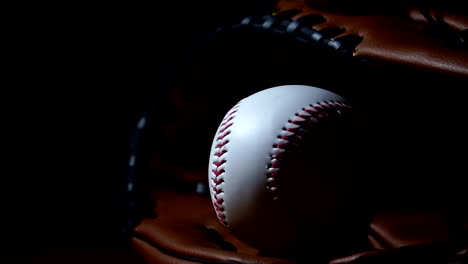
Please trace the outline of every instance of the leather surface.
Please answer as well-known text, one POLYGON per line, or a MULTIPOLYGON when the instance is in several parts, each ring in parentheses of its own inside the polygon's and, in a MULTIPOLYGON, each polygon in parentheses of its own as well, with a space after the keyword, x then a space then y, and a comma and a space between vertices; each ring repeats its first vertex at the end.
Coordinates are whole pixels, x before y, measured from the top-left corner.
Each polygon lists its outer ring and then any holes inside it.
MULTIPOLYGON (((145 259, 146 263, 217 263, 310 263, 306 261, 295 259, 295 256, 275 257, 264 256, 256 249, 248 246, 229 233, 217 220, 208 195, 183 192, 167 188, 159 188, 152 191, 152 197, 157 205, 154 209, 156 217, 144 219, 136 229, 131 243, 134 249, 145 259)), ((388 261, 401 258, 398 254, 394 255, 396 250, 409 248, 410 253, 414 246, 413 258, 417 258, 424 248, 433 254, 435 258, 451 259, 457 257, 456 254, 466 256, 465 248, 468 247, 465 236, 460 236, 463 232, 463 222, 455 226, 447 216, 439 212, 420 210, 399 210, 383 208, 374 216, 371 226, 368 249, 345 256, 330 259, 331 263, 359 263, 363 258, 367 261, 388 261)), ((307 251, 310 261, 315 261, 314 254, 324 253, 311 248, 307 251)), ((437 263, 446 264, 442 261, 437 263)))
MULTIPOLYGON (((292 139, 278 140, 282 127, 289 128, 288 120, 294 119, 296 113, 311 104, 337 102, 337 105, 326 105, 346 112, 347 108, 339 106, 340 103, 346 104, 346 100, 338 95, 325 90, 309 86, 290 85, 275 87, 262 91, 243 99, 238 105, 229 124, 220 126, 215 137, 223 140, 213 140, 209 163, 209 171, 225 173, 210 173, 210 188, 213 200, 216 204, 219 216, 236 236, 259 249, 267 248, 276 252, 286 250, 288 246, 294 245, 304 233, 320 234, 319 228, 323 228, 332 221, 338 221, 336 215, 342 215, 344 201, 349 201, 356 196, 346 193, 356 181, 347 181, 355 176, 348 170, 342 171, 337 168, 350 168, 349 154, 344 154, 349 148, 345 143, 350 141, 337 139, 350 134, 335 135, 336 145, 330 143, 321 145, 332 132, 320 133, 319 125, 309 133, 314 135, 309 142, 305 140, 300 142, 308 156, 296 149, 297 156, 290 159, 296 161, 289 166, 285 188, 280 184, 276 193, 265 188, 267 181, 264 175, 270 170, 264 166, 272 159, 270 155, 280 148, 286 152, 292 139), (323 174, 348 183, 340 185, 329 184, 323 174), (300 158, 305 156, 324 166, 310 166, 310 159, 300 162, 300 158), (327 163, 334 159, 340 166, 327 163), (266 240, 262 239, 272 234, 276 237, 266 240), (282 147, 271 147, 275 144, 282 145, 282 147), (223 144, 221 153, 219 144, 223 144), (296 226, 302 226, 297 232, 296 226), (224 133, 227 126, 229 133, 224 133), (305 174, 311 177, 300 177, 305 174), (317 151, 309 151, 313 147, 317 151), (223 202, 215 202, 220 198, 223 202), (309 209, 303 208, 305 203, 309 209), (223 161, 222 166, 216 165, 223 161), (277 200, 273 203, 274 195, 277 200), (319 142, 314 138, 320 138, 319 142), (321 216, 327 216, 324 220, 321 216)), ((281 181, 281 176, 269 179, 281 181)), ((282 166, 287 167, 287 160, 282 166)))
MULTIPOLYGON (((459 76, 468 76, 468 51, 464 49, 455 49, 451 47, 441 38, 428 30, 423 24, 410 21, 407 17, 384 15, 375 15, 369 14, 361 15, 334 13, 326 9, 314 9, 300 1, 278 1, 278 12, 291 9, 298 9, 302 11, 292 19, 298 19, 309 14, 320 14, 327 20, 323 23, 319 23, 312 27, 318 30, 331 27, 340 27, 346 29, 343 33, 333 37, 337 38, 350 34, 355 34, 363 37, 362 42, 357 45, 354 55, 356 59, 394 63, 398 65, 412 66, 429 71, 443 72, 459 76)), ((460 14, 449 15, 451 24, 455 24, 459 27, 464 27, 467 17, 460 14)), ((411 13, 415 20, 419 20, 417 13, 411 13)))
MULTIPOLYGON (((358 63, 346 68, 313 53, 304 53, 303 49, 288 49, 288 45, 268 46, 247 53, 243 50, 225 49, 213 50, 215 61, 207 71, 211 76, 205 80, 202 67, 195 65, 191 78, 198 79, 190 87, 206 86, 215 91, 220 91, 217 99, 204 101, 203 97, 211 94, 188 93, 185 98, 176 92, 173 96, 176 118, 163 127, 162 135, 166 140, 150 162, 153 172, 160 177, 153 180, 147 188, 151 207, 147 217, 137 226, 131 242, 135 250, 149 263, 328 263, 435 263, 439 264, 467 263, 468 233, 468 211, 462 194, 466 192, 458 181, 464 162, 460 154, 468 145, 464 138, 467 132, 461 120, 465 119, 465 99, 458 94, 468 83, 468 51, 454 47, 429 27, 427 19, 414 5, 392 5, 391 1, 377 2, 364 11, 343 1, 277 1, 277 12, 299 9, 291 19, 300 20, 311 14, 323 16, 326 20, 310 26, 334 39, 351 35, 361 36, 362 40, 356 44, 353 59, 358 63), (317 245, 308 245, 295 254, 279 256, 272 252, 262 252, 247 245, 235 237, 218 222, 208 194, 196 194, 190 188, 198 183, 205 184, 208 156, 195 150, 211 143, 214 125, 206 121, 210 119, 217 126, 225 112, 246 90, 239 89, 244 79, 256 85, 269 85, 270 80, 289 74, 304 76, 315 85, 342 91, 365 103, 372 125, 369 129, 372 136, 368 160, 370 176, 368 203, 378 207, 369 226, 365 245, 351 249, 345 254, 332 256, 317 245), (196 126, 196 142, 191 142, 185 131, 196 126), (343 5, 340 9, 329 4, 338 2, 343 5), (182 158, 178 155, 181 149, 188 151, 182 158), (248 61, 254 56, 264 56, 260 59, 248 61)), ((441 4, 442 8, 430 9, 430 13, 457 31, 467 30, 467 14, 441 4)), ((331 245, 340 243, 336 240, 323 242, 331 245)), ((345 240, 347 235, 339 229, 345 240)), ((208 57, 200 56, 207 62, 208 57)), ((246 46, 256 45, 252 42, 246 46)))
POLYGON ((143 259, 147 263, 156 263, 179 264, 183 264, 198 263, 186 258, 189 260, 185 260, 162 252, 156 247, 144 241, 135 237, 131 239, 131 245, 134 251, 138 253, 143 259))
POLYGON ((155 209, 157 217, 153 219, 145 219, 135 230, 135 238, 131 243, 145 253, 149 245, 155 246, 157 253, 146 255, 153 263, 159 263, 159 258, 190 260, 195 262, 200 261, 221 261, 237 263, 293 263, 292 261, 258 256, 258 250, 247 246, 232 235, 222 226, 216 217, 209 196, 189 193, 183 193, 168 189, 155 189, 153 194, 157 204, 155 209))
POLYGON ((375 217, 373 222, 371 225, 371 233, 376 239, 381 241, 386 244, 385 248, 396 248, 413 245, 435 243, 448 243, 454 239, 452 232, 449 228, 449 220, 447 216, 439 212, 428 212, 412 210, 408 212, 403 210, 394 210, 389 209, 379 212, 375 217))
POLYGON ((453 263, 462 264, 467 263, 467 249, 456 249, 444 246, 445 245, 420 245, 408 247, 402 247, 391 251, 375 250, 363 252, 330 261, 329 264, 346 264, 369 263, 390 264, 423 263, 428 264, 453 263))

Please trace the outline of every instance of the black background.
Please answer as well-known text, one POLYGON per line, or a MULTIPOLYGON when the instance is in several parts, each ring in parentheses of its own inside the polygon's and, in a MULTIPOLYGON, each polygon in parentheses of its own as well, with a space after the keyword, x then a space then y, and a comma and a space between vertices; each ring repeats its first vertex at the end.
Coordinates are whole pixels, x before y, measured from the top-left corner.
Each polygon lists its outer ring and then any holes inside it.
MULTIPOLYGON (((1 139, 2 165, 0 189, 0 239, 3 247, 28 248, 63 246, 79 246, 114 245, 118 240, 119 230, 125 221, 124 192, 131 129, 151 95, 155 95, 173 65, 177 64, 192 41, 222 23, 261 11, 271 6, 267 1, 211 1, 173 1, 141 4, 130 2, 83 2, 38 4, 18 6, 6 9, 9 14, 4 25, 2 59, 3 65, 1 103, 1 139)), ((461 196, 463 192, 450 189, 452 196, 461 196)), ((420 179, 426 179, 426 174, 421 174, 420 179)), ((440 173, 452 175, 457 173, 440 173)))
POLYGON ((258 1, 255 5, 244 1, 230 2, 208 1, 204 2, 180 1, 150 3, 114 2, 88 2, 33 4, 11 7, 3 40, 7 47, 2 51, 6 56, 2 92, 2 140, 3 164, 0 196, 1 228, 0 240, 5 247, 37 247, 112 245, 117 243, 119 231, 125 221, 123 188, 125 182, 131 129, 152 94, 157 93, 160 84, 172 66, 178 63, 188 43, 216 27, 220 23, 243 16, 264 8, 267 1, 258 1))

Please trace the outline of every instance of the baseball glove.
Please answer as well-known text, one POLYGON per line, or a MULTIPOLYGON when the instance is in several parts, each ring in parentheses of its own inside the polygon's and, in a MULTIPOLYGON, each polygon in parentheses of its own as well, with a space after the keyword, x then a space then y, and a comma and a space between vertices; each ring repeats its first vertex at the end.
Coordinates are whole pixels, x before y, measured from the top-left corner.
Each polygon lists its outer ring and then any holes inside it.
POLYGON ((163 84, 134 129, 129 166, 128 189, 129 222, 126 228, 131 245, 146 263, 438 263, 468 263, 468 212, 459 178, 464 170, 464 150, 468 147, 466 137, 467 131, 463 122, 467 113, 463 91, 468 85, 468 26, 467 3, 460 1, 333 1, 281 1, 273 2, 263 13, 247 14, 237 21, 223 24, 204 38, 189 42, 189 53, 163 84), (207 165, 210 145, 217 126, 224 115, 238 100, 262 89, 285 84, 305 84, 327 89, 350 99, 362 117, 361 155, 357 155, 367 180, 355 194, 361 198, 362 206, 352 230, 337 229, 322 245, 306 245, 290 255, 277 255, 250 247, 235 237, 218 222, 207 191, 207 165))

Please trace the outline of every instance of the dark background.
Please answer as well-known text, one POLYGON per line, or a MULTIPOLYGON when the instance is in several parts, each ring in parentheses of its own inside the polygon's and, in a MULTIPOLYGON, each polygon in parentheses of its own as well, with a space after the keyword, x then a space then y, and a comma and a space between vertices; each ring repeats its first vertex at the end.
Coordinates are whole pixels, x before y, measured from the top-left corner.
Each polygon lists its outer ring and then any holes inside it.
MULTIPOLYGON (((30 4, 6 9, 9 14, 4 25, 2 61, 5 66, 2 71, 1 120, 2 165, 0 190, 0 238, 3 248, 35 248, 72 246, 87 247, 116 245, 120 243, 119 231, 126 219, 124 191, 131 129, 150 98, 158 93, 170 70, 183 59, 185 48, 220 24, 268 9, 270 1, 211 1, 172 1, 140 4, 127 2, 70 3, 30 4)), ((450 187, 448 192, 461 197, 462 193, 450 187)), ((426 179, 426 174, 420 174, 422 179, 426 179)), ((409 152, 407 160, 412 161, 409 152)), ((453 175, 457 173, 439 173, 453 175)))
POLYGON ((2 92, 2 149, 4 162, 0 195, 1 223, 0 241, 7 248, 37 248, 59 246, 78 246, 82 247, 119 244, 119 230, 125 221, 124 190, 131 128, 146 105, 150 96, 157 94, 161 83, 171 68, 179 62, 187 45, 221 23, 255 12, 265 7, 265 0, 253 4, 248 1, 226 2, 221 1, 193 2, 168 1, 164 3, 142 4, 130 2, 66 3, 35 4, 11 7, 6 25, 7 33, 3 38, 8 47, 3 52, 6 56, 2 92))

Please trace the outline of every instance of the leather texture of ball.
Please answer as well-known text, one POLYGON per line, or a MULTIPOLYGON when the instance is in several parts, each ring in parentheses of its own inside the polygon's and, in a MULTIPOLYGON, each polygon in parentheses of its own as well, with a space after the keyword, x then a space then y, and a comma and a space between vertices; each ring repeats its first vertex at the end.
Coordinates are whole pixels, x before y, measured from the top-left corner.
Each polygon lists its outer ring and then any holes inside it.
POLYGON ((225 116, 218 128, 213 140, 209 162, 209 176, 210 192, 214 208, 220 222, 236 236, 248 244, 267 252, 288 250, 303 242, 303 237, 320 239, 328 226, 338 223, 346 210, 341 209, 349 206, 349 192, 352 182, 348 132, 351 109, 350 103, 344 98, 330 91, 316 87, 303 85, 283 85, 262 90, 239 101, 225 116))

